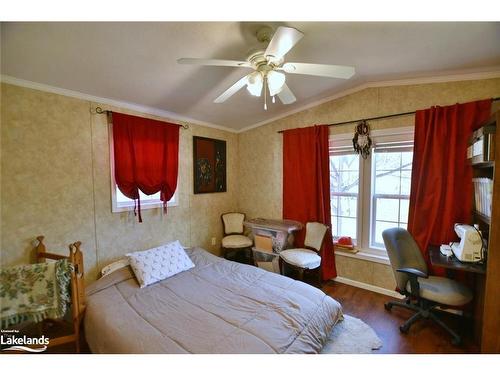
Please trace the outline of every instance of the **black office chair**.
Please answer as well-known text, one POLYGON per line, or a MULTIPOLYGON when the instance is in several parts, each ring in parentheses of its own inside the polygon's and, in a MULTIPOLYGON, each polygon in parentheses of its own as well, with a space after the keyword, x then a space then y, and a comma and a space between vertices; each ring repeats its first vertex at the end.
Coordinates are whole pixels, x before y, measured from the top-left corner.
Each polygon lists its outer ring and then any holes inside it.
POLYGON ((385 303, 385 308, 390 311, 393 306, 399 306, 416 312, 400 328, 401 333, 407 333, 414 322, 422 318, 431 319, 448 332, 452 337, 452 343, 458 346, 461 342, 461 337, 435 315, 434 311, 437 306, 462 306, 471 301, 473 296, 470 290, 462 284, 448 278, 433 276, 429 276, 427 266, 418 246, 409 232, 401 228, 393 228, 383 231, 382 235, 394 274, 399 292, 406 297, 404 302, 393 301, 385 303))

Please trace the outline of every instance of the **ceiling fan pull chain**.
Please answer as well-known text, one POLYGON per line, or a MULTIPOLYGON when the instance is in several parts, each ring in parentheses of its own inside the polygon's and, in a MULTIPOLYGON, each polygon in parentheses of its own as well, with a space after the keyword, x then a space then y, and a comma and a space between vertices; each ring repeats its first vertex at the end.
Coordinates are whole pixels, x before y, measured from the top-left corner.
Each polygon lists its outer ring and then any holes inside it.
POLYGON ((268 76, 264 77, 264 110, 267 110, 267 77, 268 76))

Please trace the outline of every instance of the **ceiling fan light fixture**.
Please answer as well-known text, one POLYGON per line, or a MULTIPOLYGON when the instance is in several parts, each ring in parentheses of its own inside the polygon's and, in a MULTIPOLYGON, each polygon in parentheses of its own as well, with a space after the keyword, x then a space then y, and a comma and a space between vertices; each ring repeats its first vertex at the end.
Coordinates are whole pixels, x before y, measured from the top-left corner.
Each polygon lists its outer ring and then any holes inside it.
POLYGON ((281 92, 285 83, 286 79, 286 75, 282 73, 273 70, 268 72, 267 77, 267 82, 270 96, 274 96, 281 92))
POLYGON ((256 71, 248 76, 247 89, 250 93, 251 95, 259 97, 261 96, 263 85, 263 79, 262 74, 258 71, 256 71))

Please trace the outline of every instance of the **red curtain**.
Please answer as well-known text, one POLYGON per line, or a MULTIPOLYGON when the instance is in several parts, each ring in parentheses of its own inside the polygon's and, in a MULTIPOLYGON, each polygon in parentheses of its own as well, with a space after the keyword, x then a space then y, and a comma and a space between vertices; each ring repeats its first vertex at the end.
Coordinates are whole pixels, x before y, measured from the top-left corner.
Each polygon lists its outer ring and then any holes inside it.
MULTIPOLYGON (((284 131, 283 138, 283 218, 295 220, 303 223, 310 222, 320 222, 331 228, 330 193, 329 162, 328 126, 314 126, 310 127, 288 130, 284 131)), ((322 279, 327 280, 336 277, 336 271, 331 233, 328 229, 321 251, 322 261, 322 279)), ((295 246, 302 247, 304 244, 305 228, 295 236, 295 246)))
MULTIPOLYGON (((466 155, 469 138, 474 130, 490 116, 491 100, 485 100, 443 107, 434 107, 416 112, 413 164, 412 171, 408 229, 415 239, 428 262, 428 245, 438 245, 452 241, 456 238, 453 226, 454 222, 469 223, 471 218, 473 189, 472 180, 472 169, 466 159, 466 155)), ((441 274, 442 270, 434 269, 435 273, 441 274)))
POLYGON ((117 113, 112 113, 113 131, 115 179, 117 186, 124 195, 136 201, 138 208, 139 223, 142 221, 140 206, 139 190, 148 195, 159 192, 165 208, 168 201, 174 194, 177 186, 178 168, 179 125, 117 113))

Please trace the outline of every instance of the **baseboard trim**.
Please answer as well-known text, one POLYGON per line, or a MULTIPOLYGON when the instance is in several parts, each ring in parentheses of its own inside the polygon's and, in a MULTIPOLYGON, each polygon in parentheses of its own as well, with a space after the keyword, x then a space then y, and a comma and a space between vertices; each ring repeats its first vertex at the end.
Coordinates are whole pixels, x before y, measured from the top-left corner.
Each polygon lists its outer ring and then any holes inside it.
MULTIPOLYGON (((398 299, 404 299, 404 296, 397 292, 387 289, 358 281, 343 277, 337 277, 332 280, 340 283, 356 287, 392 297, 398 299)), ((460 316, 464 315, 463 311, 450 308, 443 308, 439 306, 436 306, 436 309, 445 312, 460 316)))
POLYGON ((349 285, 381 294, 389 296, 394 298, 401 299, 405 298, 402 295, 395 291, 365 283, 339 276, 338 276, 332 280, 344 284, 349 285))

